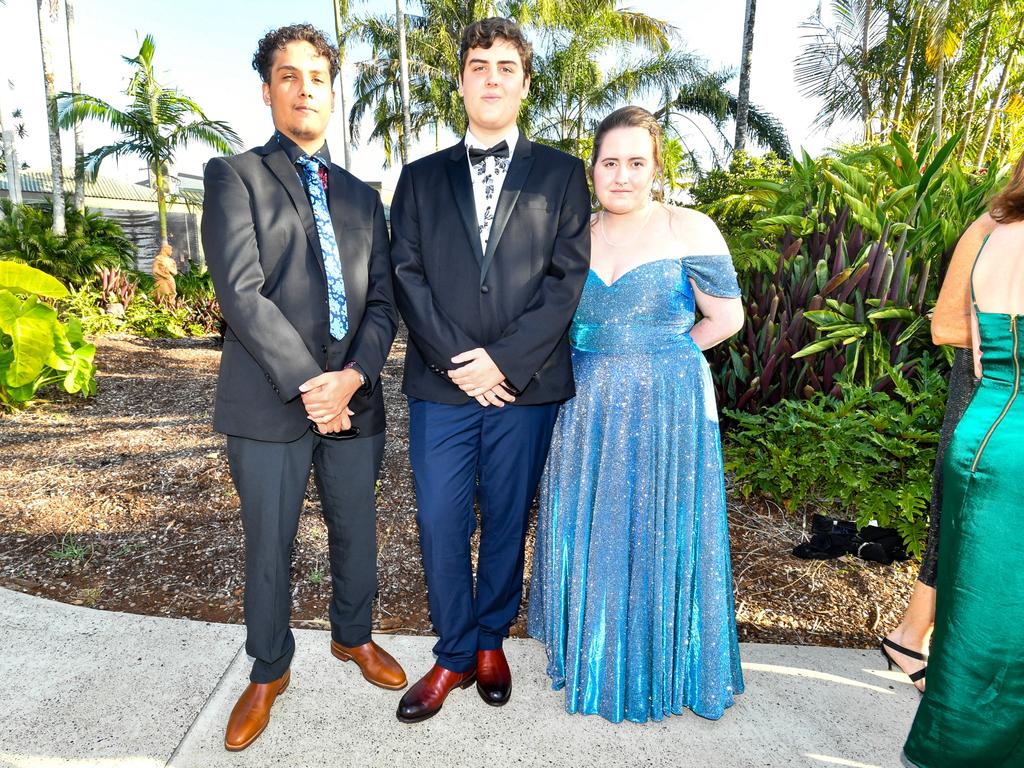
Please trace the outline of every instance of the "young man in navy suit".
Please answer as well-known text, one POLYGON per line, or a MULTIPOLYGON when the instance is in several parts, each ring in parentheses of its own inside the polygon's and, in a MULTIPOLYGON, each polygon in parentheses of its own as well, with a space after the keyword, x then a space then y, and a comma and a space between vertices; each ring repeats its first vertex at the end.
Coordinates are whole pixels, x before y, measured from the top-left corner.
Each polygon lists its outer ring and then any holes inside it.
POLYGON ((466 27, 461 44, 460 90, 468 117, 468 134, 454 146, 405 166, 392 205, 392 255, 397 301, 410 333, 403 385, 410 407, 410 456, 416 484, 420 538, 432 620, 438 635, 435 666, 402 697, 396 716, 403 722, 418 722, 437 714, 450 690, 474 683, 484 702, 498 707, 509 701, 512 677, 501 647, 521 604, 525 533, 529 512, 544 464, 559 403, 575 394, 566 334, 590 265, 590 203, 584 167, 580 160, 525 138, 516 126, 518 111, 529 89, 533 50, 518 26, 509 20, 492 17, 466 27), (474 500, 481 506, 481 535, 475 583, 469 543, 476 526, 474 500))
POLYGON ((249 747, 268 725, 272 703, 289 683, 294 641, 289 625, 291 598, 289 582, 290 554, 312 465, 327 527, 333 597, 330 607, 331 651, 338 659, 356 661, 367 681, 390 690, 404 688, 407 678, 398 663, 371 639, 372 603, 376 590, 375 483, 384 445, 384 405, 379 378, 397 329, 384 210, 377 192, 331 162, 325 135, 334 104, 332 85, 338 71, 338 53, 319 30, 304 24, 277 29, 263 37, 252 63, 263 79, 262 91, 276 130, 267 144, 236 156, 211 160, 206 167, 202 236, 210 270, 227 326, 218 383, 213 427, 226 435, 231 475, 240 498, 246 545, 246 651, 255 659, 248 684, 231 713, 224 744, 232 752, 249 747))

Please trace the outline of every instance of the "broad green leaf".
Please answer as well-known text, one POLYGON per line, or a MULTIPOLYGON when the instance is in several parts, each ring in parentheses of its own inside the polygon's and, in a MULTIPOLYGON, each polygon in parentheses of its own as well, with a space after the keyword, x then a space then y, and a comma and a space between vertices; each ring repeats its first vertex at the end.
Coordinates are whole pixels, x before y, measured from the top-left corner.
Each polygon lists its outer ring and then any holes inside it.
POLYGON ((4 290, 0 290, 0 331, 7 334, 11 333, 16 319, 20 311, 22 302, 18 298, 8 291, 4 290))
POLYGON ((31 298, 26 301, 14 323, 11 334, 14 359, 7 372, 6 380, 10 387, 17 388, 27 384, 37 377, 42 370, 53 348, 53 326, 57 321, 56 310, 31 298))
POLYGON ((52 276, 40 270, 22 263, 10 261, 0 261, 0 289, 7 289, 15 293, 29 294, 57 299, 65 297, 69 295, 67 288, 58 280, 52 276))
POLYGON ((834 348, 836 344, 835 340, 826 338, 819 340, 808 345, 792 355, 792 359, 798 359, 804 357, 826 350, 834 348))

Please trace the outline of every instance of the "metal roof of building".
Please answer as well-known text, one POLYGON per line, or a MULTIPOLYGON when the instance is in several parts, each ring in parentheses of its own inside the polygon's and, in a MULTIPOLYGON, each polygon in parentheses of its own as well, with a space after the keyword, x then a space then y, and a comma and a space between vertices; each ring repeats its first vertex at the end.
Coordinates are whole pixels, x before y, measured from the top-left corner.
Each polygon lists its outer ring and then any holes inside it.
MULTIPOLYGON (((117 180, 107 177, 100 176, 94 181, 86 181, 85 192, 87 197, 105 199, 156 202, 156 192, 150 188, 117 180)), ((22 170, 20 174, 22 192, 51 195, 52 191, 52 177, 49 171, 22 170)), ((174 195, 171 199, 182 200, 189 204, 202 205, 203 197, 200 192, 186 189, 174 195)), ((72 194, 74 190, 73 170, 66 169, 63 181, 63 186, 66 194, 72 194)), ((6 174, 0 174, 0 190, 8 191, 8 184, 6 174)))

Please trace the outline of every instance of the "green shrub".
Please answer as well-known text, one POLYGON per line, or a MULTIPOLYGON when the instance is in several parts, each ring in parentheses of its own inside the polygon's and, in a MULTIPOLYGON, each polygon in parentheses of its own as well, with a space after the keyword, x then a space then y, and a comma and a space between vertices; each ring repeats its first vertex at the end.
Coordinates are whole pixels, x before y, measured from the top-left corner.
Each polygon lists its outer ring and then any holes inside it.
POLYGON ((67 295, 67 289, 55 278, 35 268, 13 261, 0 261, 0 406, 9 411, 25 406, 33 400, 40 389, 55 383, 67 392, 87 396, 95 393, 95 346, 84 341, 81 323, 75 318, 70 318, 65 325, 59 321, 56 310, 41 299, 60 299, 67 295))
POLYGON ((733 472, 738 489, 745 498, 755 493, 774 500, 789 511, 830 508, 840 516, 853 517, 861 527, 876 519, 879 525, 895 528, 903 538, 909 552, 920 556, 925 542, 933 467, 946 397, 946 382, 926 355, 913 382, 890 368, 893 390, 890 394, 840 381, 841 397, 837 399, 820 393, 805 401, 785 400, 754 415, 738 411, 727 413, 736 422, 725 432, 723 446, 727 471, 733 472))
POLYGON ((835 156, 794 158, 784 181, 741 179, 748 193, 731 195, 707 206, 713 216, 756 215, 751 232, 740 238, 747 248, 774 239, 775 261, 770 269, 740 270, 740 286, 748 315, 741 333, 708 353, 719 399, 724 406, 753 412, 791 398, 810 398, 821 392, 838 397, 838 378, 853 375, 870 388, 892 388, 884 370, 893 366, 910 375, 930 346, 928 314, 938 292, 939 281, 959 235, 984 210, 999 181, 999 173, 968 177, 956 162, 957 135, 938 148, 925 139, 914 153, 898 135, 888 144, 842 150, 835 156))
POLYGON ((0 258, 22 262, 46 272, 69 285, 80 285, 91 279, 98 267, 130 269, 135 262, 136 248, 117 223, 95 212, 87 210, 81 215, 69 205, 66 214, 67 236, 61 237, 52 234, 52 212, 49 207, 38 207, 26 205, 15 206, 8 200, 0 200, 0 207, 4 215, 0 225, 0 258))

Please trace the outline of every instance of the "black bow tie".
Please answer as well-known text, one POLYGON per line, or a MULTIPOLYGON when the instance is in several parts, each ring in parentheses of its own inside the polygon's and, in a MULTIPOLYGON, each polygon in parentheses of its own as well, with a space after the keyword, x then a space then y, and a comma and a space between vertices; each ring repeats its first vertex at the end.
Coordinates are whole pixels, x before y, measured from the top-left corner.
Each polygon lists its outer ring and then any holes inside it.
POLYGON ((509 150, 507 142, 503 140, 499 143, 485 150, 480 148, 472 147, 468 147, 468 154, 472 165, 476 165, 484 161, 485 157, 504 158, 509 158, 509 150))

